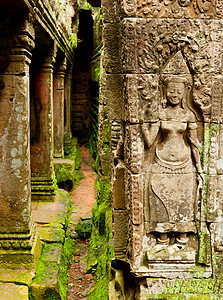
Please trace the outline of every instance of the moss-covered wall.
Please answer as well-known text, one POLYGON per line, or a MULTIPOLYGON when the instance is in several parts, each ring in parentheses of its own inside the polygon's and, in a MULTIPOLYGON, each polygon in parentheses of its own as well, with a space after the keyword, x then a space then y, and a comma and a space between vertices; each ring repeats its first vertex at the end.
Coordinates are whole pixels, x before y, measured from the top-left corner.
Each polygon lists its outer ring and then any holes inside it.
POLYGON ((94 22, 93 29, 94 50, 91 62, 91 82, 90 86, 92 99, 90 132, 89 147, 91 155, 95 158, 95 171, 97 172, 96 189, 96 203, 92 212, 93 228, 88 253, 87 268, 88 272, 92 272, 94 274, 95 284, 88 299, 107 299, 108 295, 109 273, 110 263, 111 259, 114 255, 111 226, 112 222, 112 209, 111 196, 110 173, 110 150, 109 134, 110 130, 106 111, 106 105, 103 104, 103 93, 100 93, 100 98, 99 95, 100 83, 102 75, 101 67, 102 41, 101 42, 102 22, 101 8, 93 8, 92 13, 94 22), (98 112, 100 109, 100 118, 98 123, 98 112), (104 111, 102 119, 102 110, 104 111))

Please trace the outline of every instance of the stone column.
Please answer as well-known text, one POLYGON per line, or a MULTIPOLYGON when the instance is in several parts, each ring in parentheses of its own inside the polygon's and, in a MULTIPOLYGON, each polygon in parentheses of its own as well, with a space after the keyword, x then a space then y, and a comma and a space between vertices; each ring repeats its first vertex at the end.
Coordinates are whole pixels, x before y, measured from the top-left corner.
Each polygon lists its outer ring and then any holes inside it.
POLYGON ((31 136, 31 160, 32 182, 32 200, 52 200, 55 194, 56 186, 55 175, 53 165, 53 63, 55 62, 56 48, 50 50, 43 63, 34 71, 33 86, 34 101, 33 101, 31 126, 33 126, 32 130, 33 134, 31 136))
POLYGON ((71 94, 72 74, 72 68, 69 68, 66 74, 65 80, 64 99, 65 101, 64 106, 65 110, 64 117, 65 117, 64 122, 64 150, 65 154, 70 154, 68 153, 72 152, 71 140, 72 136, 71 129, 71 94))
POLYGON ((62 62, 58 63, 57 68, 56 68, 54 73, 53 90, 53 104, 54 124, 54 157, 57 158, 63 158, 64 156, 64 81, 66 66, 66 60, 65 58, 62 62))
POLYGON ((29 105, 30 101, 29 82, 29 68, 31 60, 31 51, 34 46, 34 30, 32 25, 26 20, 19 24, 15 24, 14 17, 10 20, 6 20, 0 24, 0 124, 0 222, 0 262, 9 263, 19 262, 26 263, 32 262, 32 250, 34 239, 33 229, 31 229, 31 214, 30 207, 31 199, 30 176, 30 141, 29 126, 30 122, 29 105))

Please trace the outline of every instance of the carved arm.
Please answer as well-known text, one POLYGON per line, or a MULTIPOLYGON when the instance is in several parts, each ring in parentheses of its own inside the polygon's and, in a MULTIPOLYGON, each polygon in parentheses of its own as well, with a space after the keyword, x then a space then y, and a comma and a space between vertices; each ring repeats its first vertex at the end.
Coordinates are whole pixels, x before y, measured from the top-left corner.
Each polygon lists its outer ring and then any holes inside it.
POLYGON ((158 123, 148 124, 142 124, 141 126, 144 139, 147 146, 149 149, 152 146, 157 136, 159 130, 160 124, 160 122, 156 122, 158 123))
POLYGON ((195 162, 196 168, 199 174, 203 173, 202 166, 201 168, 200 156, 200 152, 198 144, 197 135, 197 125, 194 121, 193 123, 189 123, 189 132, 188 136, 189 140, 191 143, 191 147, 193 155, 195 162))

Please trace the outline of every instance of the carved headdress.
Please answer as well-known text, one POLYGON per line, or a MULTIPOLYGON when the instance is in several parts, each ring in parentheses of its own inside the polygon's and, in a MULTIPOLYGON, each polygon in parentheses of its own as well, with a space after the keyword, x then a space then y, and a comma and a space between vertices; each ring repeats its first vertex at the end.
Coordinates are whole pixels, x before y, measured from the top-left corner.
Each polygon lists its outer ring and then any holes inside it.
MULTIPOLYGON (((161 74, 161 81, 165 87, 166 86, 167 86, 169 82, 179 82, 184 84, 185 88, 189 89, 191 87, 192 81, 192 77, 190 73, 189 69, 183 56, 180 50, 176 54, 174 54, 164 67, 161 74)), ((162 105, 165 106, 166 102, 165 96, 164 97, 162 101, 162 105)), ((165 95, 165 94, 164 90, 162 95, 165 95)), ((187 101, 187 99, 184 100, 187 101)))

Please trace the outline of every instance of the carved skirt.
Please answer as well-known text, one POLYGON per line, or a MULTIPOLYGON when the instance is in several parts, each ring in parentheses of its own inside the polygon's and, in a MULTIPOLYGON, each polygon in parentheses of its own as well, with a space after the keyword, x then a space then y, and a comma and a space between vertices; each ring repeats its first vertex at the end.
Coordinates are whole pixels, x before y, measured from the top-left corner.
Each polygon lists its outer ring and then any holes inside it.
POLYGON ((156 155, 156 160, 152 166, 147 190, 148 192, 148 215, 147 232, 196 232, 195 223, 195 203, 197 183, 196 180, 196 174, 192 169, 192 162, 190 156, 186 161, 173 164, 160 160, 156 155))

